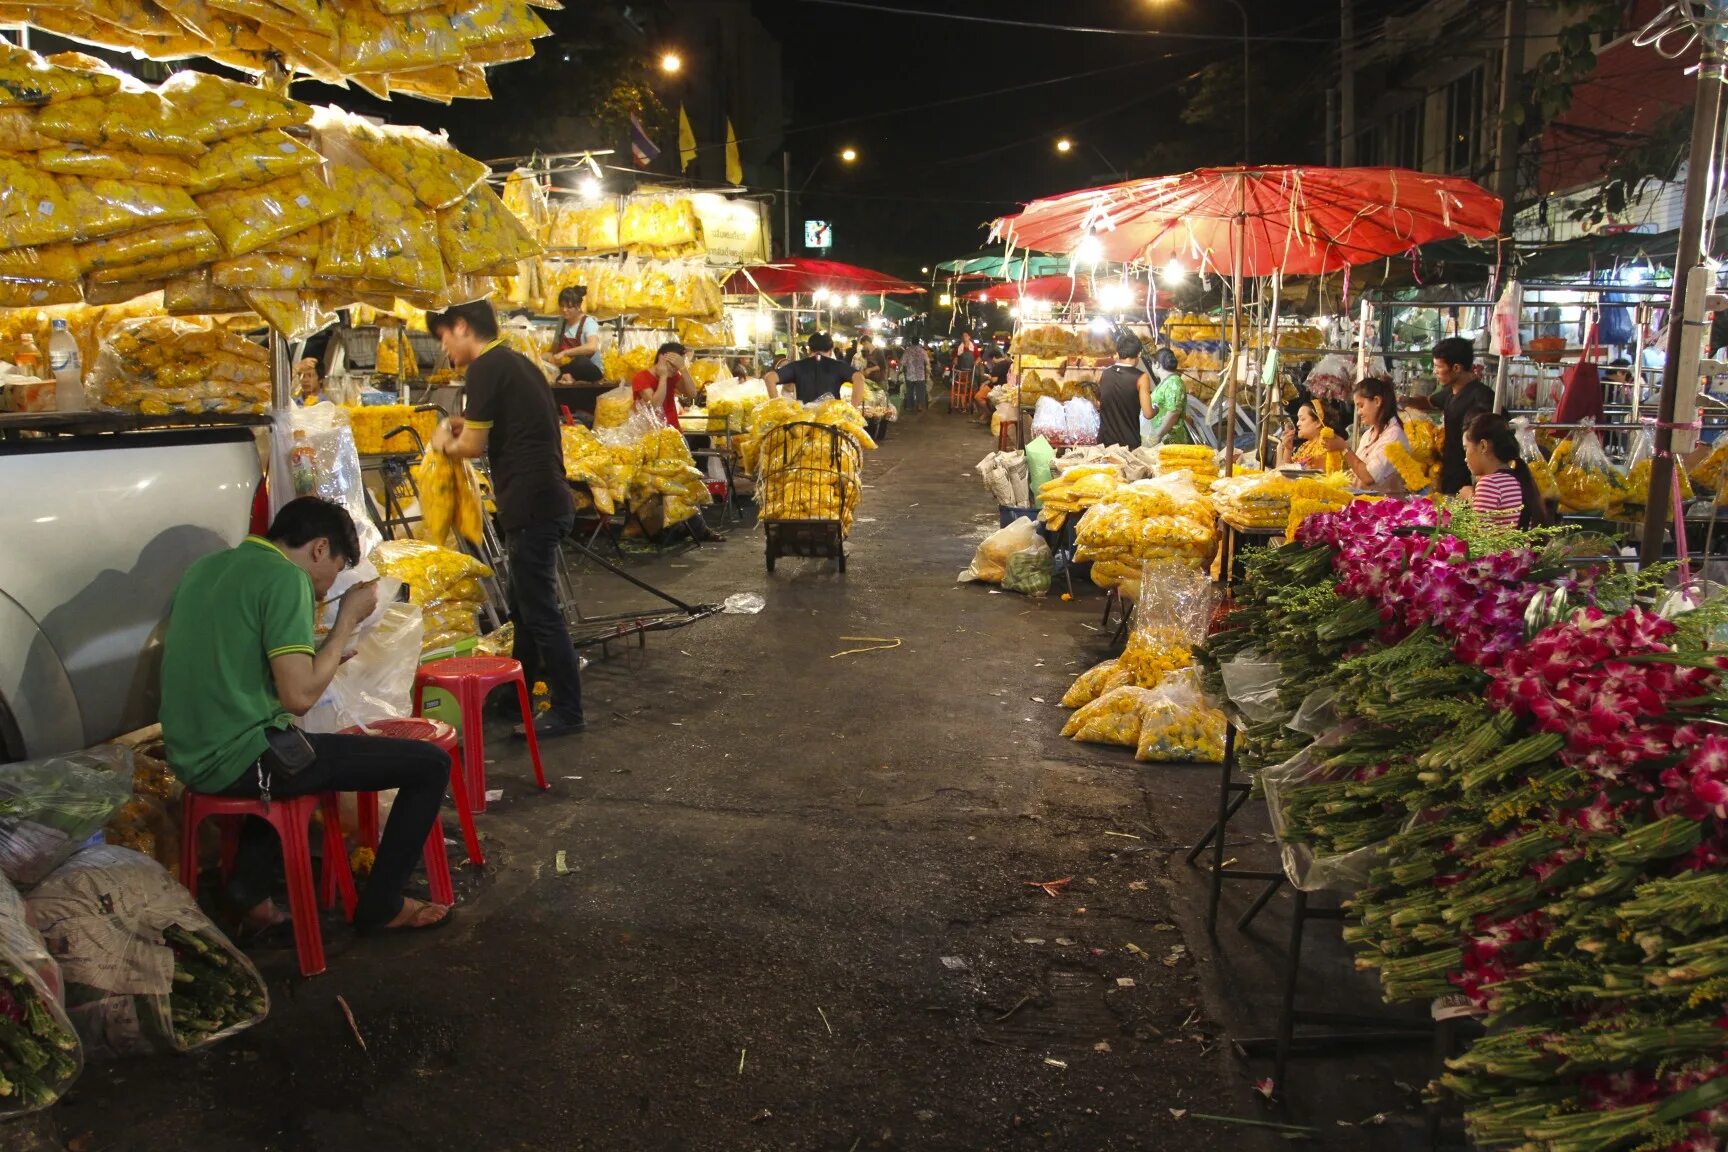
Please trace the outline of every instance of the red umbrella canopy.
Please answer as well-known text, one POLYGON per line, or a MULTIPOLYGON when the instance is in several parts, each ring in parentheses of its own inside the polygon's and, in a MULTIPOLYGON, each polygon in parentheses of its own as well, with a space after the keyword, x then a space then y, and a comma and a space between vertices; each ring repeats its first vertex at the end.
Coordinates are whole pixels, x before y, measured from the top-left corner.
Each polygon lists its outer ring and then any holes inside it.
POLYGON ((1483 239, 1498 234, 1502 202, 1471 181, 1402 169, 1259 166, 1199 170, 1181 175, 1136 180, 1031 202, 1020 214, 996 220, 991 231, 1012 245, 1042 251, 1073 253, 1078 260, 1135 262, 1159 268, 1177 261, 1185 268, 1224 275, 1315 274, 1398 254, 1432 241, 1461 236, 1483 239))
MULTIPOLYGON (((1073 301, 1103 304, 1118 309, 1145 307, 1147 286, 1143 282, 1132 280, 1124 281, 1114 276, 1104 276, 1096 279, 1083 275, 1074 280, 1064 274, 1027 279, 1023 282, 1004 282, 965 294, 963 298, 970 301, 1015 304, 1023 298, 1048 301, 1059 304, 1073 301)), ((1156 302, 1163 307, 1168 301, 1167 295, 1160 293, 1156 302)))
POLYGON ((725 292, 743 294, 758 291, 771 296, 814 293, 820 289, 845 293, 874 294, 899 294, 923 292, 925 288, 882 272, 829 260, 794 257, 772 264, 738 271, 725 284, 725 292))

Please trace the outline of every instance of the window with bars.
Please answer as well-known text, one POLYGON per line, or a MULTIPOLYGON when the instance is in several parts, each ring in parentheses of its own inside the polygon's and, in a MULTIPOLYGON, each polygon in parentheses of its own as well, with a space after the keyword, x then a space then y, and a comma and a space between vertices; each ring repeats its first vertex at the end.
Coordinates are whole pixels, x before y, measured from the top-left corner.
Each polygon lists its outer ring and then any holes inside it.
POLYGON ((1485 77, 1485 70, 1478 66, 1448 85, 1445 91, 1446 129, 1444 152, 1446 170, 1452 174, 1473 175, 1482 156, 1481 143, 1485 77))

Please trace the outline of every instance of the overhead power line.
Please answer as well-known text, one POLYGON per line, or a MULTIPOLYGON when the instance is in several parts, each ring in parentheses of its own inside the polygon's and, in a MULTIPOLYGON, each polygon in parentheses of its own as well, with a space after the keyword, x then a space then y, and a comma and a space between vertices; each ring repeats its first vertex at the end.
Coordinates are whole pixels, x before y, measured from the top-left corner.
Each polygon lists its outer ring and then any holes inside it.
MULTIPOLYGON (((802 0, 807 3, 887 14, 1059 32, 1176 40, 1241 43, 1244 37, 1239 34, 1178 32, 1150 29, 1114 28, 1048 23, 934 10, 902 8, 865 2, 861 0, 802 0)), ((1336 44, 1337 37, 1303 37, 1278 34, 1264 34, 1245 37, 1252 42, 1328 44, 1336 44)))

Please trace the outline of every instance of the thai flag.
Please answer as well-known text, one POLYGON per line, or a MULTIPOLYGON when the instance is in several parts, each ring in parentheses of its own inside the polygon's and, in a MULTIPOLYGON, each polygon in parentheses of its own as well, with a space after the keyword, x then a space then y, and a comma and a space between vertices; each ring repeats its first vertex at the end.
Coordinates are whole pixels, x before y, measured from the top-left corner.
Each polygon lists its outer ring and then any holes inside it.
POLYGON ((631 127, 631 150, 635 165, 640 168, 648 168, 660 154, 661 150, 652 143, 638 117, 633 114, 630 119, 631 127))

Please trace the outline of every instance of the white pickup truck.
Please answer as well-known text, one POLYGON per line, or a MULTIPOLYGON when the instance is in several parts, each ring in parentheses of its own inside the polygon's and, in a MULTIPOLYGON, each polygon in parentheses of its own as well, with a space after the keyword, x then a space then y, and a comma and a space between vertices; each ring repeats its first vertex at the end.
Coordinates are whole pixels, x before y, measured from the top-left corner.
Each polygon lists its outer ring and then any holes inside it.
POLYGON ((204 427, 31 438, 15 438, 0 419, 0 763, 83 748, 154 722, 157 713, 160 640, 174 590, 191 561, 239 542, 262 514, 260 458, 252 427, 204 427))

